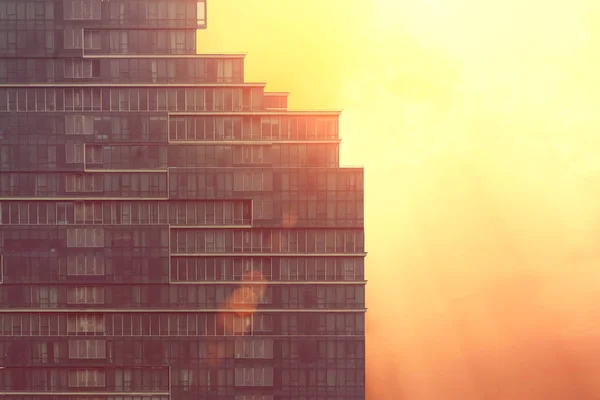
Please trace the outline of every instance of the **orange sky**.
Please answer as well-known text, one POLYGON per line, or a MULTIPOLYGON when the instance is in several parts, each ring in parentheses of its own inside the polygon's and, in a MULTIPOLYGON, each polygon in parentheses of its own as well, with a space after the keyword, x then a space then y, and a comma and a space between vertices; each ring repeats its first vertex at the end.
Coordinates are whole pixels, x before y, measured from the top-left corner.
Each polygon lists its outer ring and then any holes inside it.
POLYGON ((368 400, 427 399, 600 399, 600 388, 589 375, 600 372, 600 344, 594 344, 600 332, 591 317, 600 314, 593 302, 600 295, 598 265, 598 191, 600 163, 597 154, 600 119, 600 57, 598 51, 600 3, 592 0, 553 1, 402 0, 209 0, 208 30, 199 34, 200 52, 247 52, 246 80, 267 81, 269 91, 290 91, 292 109, 341 108, 342 163, 365 165, 368 292, 368 400))

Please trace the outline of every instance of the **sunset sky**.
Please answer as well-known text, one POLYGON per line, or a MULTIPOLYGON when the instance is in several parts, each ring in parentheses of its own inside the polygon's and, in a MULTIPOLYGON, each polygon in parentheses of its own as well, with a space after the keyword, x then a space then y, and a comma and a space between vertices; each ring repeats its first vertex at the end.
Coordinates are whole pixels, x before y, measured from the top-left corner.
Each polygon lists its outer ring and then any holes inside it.
POLYGON ((591 375, 600 372, 599 310, 600 278, 599 260, 600 128, 600 3, 596 0, 545 1, 537 0, 209 0, 208 30, 199 34, 199 52, 245 52, 247 81, 268 81, 268 91, 291 91, 290 106, 295 109, 341 109, 342 163, 365 166, 368 299, 368 400, 600 399, 600 388, 591 375))

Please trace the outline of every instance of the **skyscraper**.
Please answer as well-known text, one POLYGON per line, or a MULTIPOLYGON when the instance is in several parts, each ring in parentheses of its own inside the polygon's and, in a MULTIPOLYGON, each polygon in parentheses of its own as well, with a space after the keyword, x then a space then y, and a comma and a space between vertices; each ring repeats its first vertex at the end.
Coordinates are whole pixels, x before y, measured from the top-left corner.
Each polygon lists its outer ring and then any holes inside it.
POLYGON ((0 396, 8 400, 140 400, 231 399, 235 400, 364 399, 364 288, 363 169, 339 167, 338 112, 288 111, 286 93, 267 93, 264 83, 243 82, 243 54, 196 54, 196 30, 206 28, 206 0, 0 0, 0 396))

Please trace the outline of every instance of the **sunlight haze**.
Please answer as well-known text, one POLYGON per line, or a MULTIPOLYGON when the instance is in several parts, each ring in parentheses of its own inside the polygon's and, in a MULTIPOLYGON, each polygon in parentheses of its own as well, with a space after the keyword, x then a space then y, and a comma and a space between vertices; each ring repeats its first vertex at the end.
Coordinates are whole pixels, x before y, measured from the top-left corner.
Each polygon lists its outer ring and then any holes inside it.
POLYGON ((598 316, 599 273, 600 135, 600 52, 600 5, 597 1, 357 0, 210 0, 207 30, 199 33, 198 52, 246 52, 245 80, 267 82, 268 91, 289 91, 291 109, 341 109, 342 164, 365 166, 365 200, 368 286, 367 381, 368 400, 491 399, 600 399, 600 386, 594 376, 600 371, 600 329, 595 322, 598 316))

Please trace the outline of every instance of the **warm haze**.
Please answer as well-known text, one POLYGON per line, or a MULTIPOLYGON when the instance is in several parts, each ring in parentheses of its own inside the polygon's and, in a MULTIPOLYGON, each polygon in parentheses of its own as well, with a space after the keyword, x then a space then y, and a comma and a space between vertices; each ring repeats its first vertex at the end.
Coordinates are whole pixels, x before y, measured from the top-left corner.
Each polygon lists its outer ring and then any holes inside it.
POLYGON ((600 276, 598 271, 600 226, 597 222, 600 187, 599 132, 600 57, 598 53, 600 5, 597 1, 361 0, 211 0, 209 30, 199 33, 199 52, 247 52, 246 79, 267 82, 270 91, 291 91, 291 108, 344 108, 341 124, 343 164, 365 164, 368 319, 368 400, 475 399, 600 399, 600 386, 594 377, 600 370, 600 329, 596 323, 600 276))

